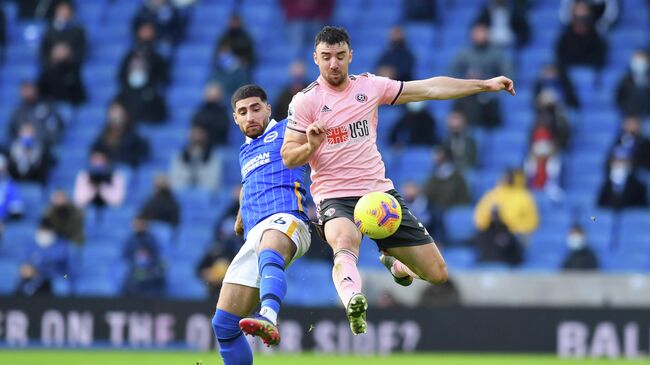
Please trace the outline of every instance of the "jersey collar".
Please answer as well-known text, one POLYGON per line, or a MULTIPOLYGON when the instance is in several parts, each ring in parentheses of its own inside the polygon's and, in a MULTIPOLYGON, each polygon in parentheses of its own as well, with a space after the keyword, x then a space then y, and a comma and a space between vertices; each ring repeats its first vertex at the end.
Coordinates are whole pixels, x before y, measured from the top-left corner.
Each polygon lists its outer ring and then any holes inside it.
MULTIPOLYGON (((265 134, 277 124, 277 121, 273 119, 271 119, 268 124, 262 135, 260 135, 260 137, 264 135, 265 134)), ((253 141, 253 139, 249 137, 246 137, 246 143, 249 144, 253 141)))

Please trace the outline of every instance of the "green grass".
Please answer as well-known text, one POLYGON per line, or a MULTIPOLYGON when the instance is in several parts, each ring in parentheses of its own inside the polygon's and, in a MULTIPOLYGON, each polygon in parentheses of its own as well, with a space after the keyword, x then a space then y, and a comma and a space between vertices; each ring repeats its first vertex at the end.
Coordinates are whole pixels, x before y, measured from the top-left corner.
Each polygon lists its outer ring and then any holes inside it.
MULTIPOLYGON (((497 365, 583 364, 595 365, 602 364, 612 365, 625 362, 621 360, 561 360, 552 355, 458 354, 433 354, 374 356, 341 356, 310 354, 301 354, 297 355, 256 355, 255 364, 272 365, 405 365, 497 365)), ((217 353, 187 352, 150 352, 90 351, 0 350, 0 364, 13 365, 157 365, 214 365, 222 363, 217 353)), ((630 364, 640 364, 642 361, 629 361, 630 364)))

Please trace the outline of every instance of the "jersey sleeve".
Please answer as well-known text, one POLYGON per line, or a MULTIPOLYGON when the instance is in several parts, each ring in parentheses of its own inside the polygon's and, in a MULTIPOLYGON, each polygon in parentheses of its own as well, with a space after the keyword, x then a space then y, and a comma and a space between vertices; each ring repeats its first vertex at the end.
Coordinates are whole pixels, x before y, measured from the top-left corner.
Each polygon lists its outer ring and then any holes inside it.
POLYGON ((301 92, 294 96, 289 106, 287 120, 287 128, 296 132, 305 133, 308 126, 314 122, 313 118, 311 118, 311 105, 305 94, 301 92))
POLYGON ((390 79, 386 77, 378 76, 372 74, 368 74, 369 80, 373 83, 373 87, 377 90, 380 104, 388 104, 393 105, 397 100, 402 91, 403 87, 403 81, 398 81, 390 79))

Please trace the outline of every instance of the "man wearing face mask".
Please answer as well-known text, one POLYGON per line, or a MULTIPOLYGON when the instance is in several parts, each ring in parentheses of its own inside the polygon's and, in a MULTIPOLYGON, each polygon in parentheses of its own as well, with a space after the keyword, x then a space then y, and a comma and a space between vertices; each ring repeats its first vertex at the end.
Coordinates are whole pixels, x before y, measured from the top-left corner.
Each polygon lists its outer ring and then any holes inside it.
POLYGON ((594 252, 587 243, 585 232, 579 224, 574 224, 569 231, 566 242, 569 251, 563 261, 562 266, 563 270, 597 270, 599 266, 598 260, 594 252))
POLYGON ((82 64, 86 54, 86 38, 84 28, 74 21, 74 9, 71 3, 65 2, 61 2, 56 6, 54 16, 44 36, 40 46, 40 56, 42 64, 47 62, 52 49, 56 43, 63 42, 68 44, 72 51, 72 61, 78 64, 82 64))
POLYGON ((648 207, 646 186, 636 177, 632 160, 629 152, 623 148, 619 147, 614 149, 611 157, 606 180, 600 190, 598 205, 605 208, 611 208, 617 210, 635 207, 648 207))
POLYGON ((624 115, 636 115, 644 118, 650 116, 650 58, 647 52, 638 49, 631 57, 628 71, 618 84, 616 95, 616 101, 619 111, 624 115))
POLYGON ((525 11, 524 6, 520 5, 520 1, 496 0, 492 0, 484 6, 479 16, 477 21, 488 25, 490 32, 492 42, 497 46, 503 49, 507 49, 513 47, 520 48, 524 46, 528 43, 530 36, 530 30, 525 11))
POLYGON ((192 118, 192 126, 197 126, 203 128, 208 133, 210 144, 215 147, 226 146, 228 142, 230 123, 227 108, 222 101, 223 91, 219 83, 213 81, 206 85, 204 91, 204 101, 192 118))
POLYGON ((197 187, 206 191, 212 192, 217 190, 221 181, 223 160, 220 155, 213 152, 206 131, 202 128, 194 125, 190 130, 188 143, 181 152, 172 157, 169 176, 172 188, 182 190, 192 187, 197 187))
POLYGON ((70 248, 68 243, 58 237, 49 221, 44 219, 40 223, 35 235, 34 241, 28 244, 25 248, 23 263, 20 268, 20 273, 21 281, 18 289, 20 293, 25 295, 44 294, 51 292, 51 280, 57 277, 62 277, 69 273, 70 265, 70 248))
POLYGON ((558 201, 563 198, 563 193, 560 186, 560 182, 562 167, 562 162, 559 155, 557 154, 555 138, 550 129, 544 122, 538 122, 533 130, 531 143, 528 157, 524 164, 524 171, 529 182, 529 186, 535 190, 544 190, 551 200, 558 201))
POLYGON ((288 108, 294 95, 307 87, 309 83, 307 82, 306 75, 305 65, 301 60, 296 60, 289 66, 289 74, 290 82, 284 89, 277 98, 274 106, 273 107, 273 118, 276 120, 281 120, 287 118, 287 114, 288 108))
POLYGON ((48 146, 44 144, 39 136, 37 135, 35 127, 30 123, 25 123, 19 128, 18 137, 13 140, 10 146, 9 157, 9 171, 12 177, 19 181, 27 181, 39 183, 43 185, 46 184, 50 166, 51 166, 54 160, 50 153, 48 146))
POLYGON ((86 93, 81 74, 81 64, 75 61, 73 57, 73 51, 70 45, 66 42, 59 41, 54 44, 51 49, 48 60, 42 67, 38 81, 38 87, 44 97, 53 101, 64 102, 76 105, 83 103, 86 99, 86 93))
POLYGON ((177 227, 180 221, 181 210, 177 200, 172 190, 171 189, 169 181, 165 175, 159 175, 155 177, 154 184, 154 192, 145 202, 140 211, 140 216, 147 220, 160 222, 168 224, 173 227, 177 227))
POLYGON ((461 112, 450 112, 447 118, 447 124, 448 134, 446 138, 443 142, 443 147, 451 153, 451 158, 457 167, 463 170, 475 167, 477 162, 477 148, 475 138, 471 135, 467 129, 467 123, 466 116, 461 112))
POLYGON ((37 134, 42 137, 45 143, 49 145, 55 144, 59 142, 64 131, 65 124, 63 119, 56 109, 54 104, 40 97, 38 88, 32 81, 23 81, 20 86, 21 101, 15 108, 12 113, 8 124, 7 133, 11 138, 16 138, 21 125, 26 122, 32 122, 37 131, 37 134))
POLYGON ((641 125, 641 120, 636 116, 631 115, 624 118, 622 126, 622 130, 615 141, 612 151, 613 150, 620 148, 627 150, 632 157, 633 164, 638 168, 650 170, 650 140, 642 134, 641 125))
POLYGON ((596 30, 590 6, 583 2, 577 2, 573 7, 571 24, 569 24, 559 38, 556 44, 556 58, 558 59, 560 67, 583 66, 588 66, 600 70, 604 66, 606 59, 608 46, 606 41, 596 30))
POLYGON ((437 143, 436 128, 436 121, 426 108, 426 103, 422 101, 417 102, 411 102, 406 104, 406 111, 393 126, 389 135, 389 141, 392 147, 397 148, 405 146, 427 146, 432 147, 437 143))
POLYGON ((415 64, 415 59, 411 51, 406 43, 405 37, 402 28, 398 26, 391 28, 389 35, 389 43, 388 47, 380 57, 377 65, 377 69, 384 67, 388 67, 393 71, 389 74, 382 74, 378 72, 379 76, 384 76, 403 81, 413 80, 413 71, 415 64))
POLYGON ((552 133, 556 143, 556 148, 563 150, 568 146, 571 135, 571 127, 566 113, 562 105, 558 100, 559 96, 556 92, 549 89, 547 89, 538 94, 535 101, 535 117, 537 121, 546 125, 552 133))
POLYGON ((64 239, 81 246, 84 242, 84 216, 83 211, 74 205, 71 201, 68 195, 64 190, 58 189, 53 192, 50 199, 50 205, 46 210, 42 219, 49 221, 55 233, 64 239))
POLYGON ((88 169, 78 172, 75 182, 74 195, 74 200, 77 205, 85 208, 88 204, 98 208, 109 206, 115 207, 121 205, 124 200, 126 192, 126 186, 125 179, 122 173, 113 170, 111 162, 103 152, 99 151, 95 151, 91 153, 88 169))
POLYGON ((580 108, 580 103, 573 84, 571 80, 568 76, 565 69, 558 67, 556 64, 550 63, 543 66, 537 79, 534 86, 534 97, 536 102, 541 93, 550 91, 557 95, 558 103, 570 108, 580 108))

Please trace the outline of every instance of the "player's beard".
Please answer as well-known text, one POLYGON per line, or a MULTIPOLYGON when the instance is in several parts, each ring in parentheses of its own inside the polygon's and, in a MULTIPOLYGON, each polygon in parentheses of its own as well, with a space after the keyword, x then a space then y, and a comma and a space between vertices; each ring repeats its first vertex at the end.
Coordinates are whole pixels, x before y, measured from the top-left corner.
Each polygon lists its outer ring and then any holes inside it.
POLYGON ((261 123, 259 128, 253 132, 249 132, 247 128, 244 129, 243 132, 246 136, 252 139, 254 139, 262 135, 268 125, 269 121, 267 118, 266 122, 261 123))
POLYGON ((334 78, 328 75, 325 75, 325 79, 331 86, 335 86, 335 87, 339 86, 344 83, 345 79, 347 78, 347 74, 342 73, 344 72, 340 72, 335 76, 339 76, 338 79, 334 79, 334 78))

